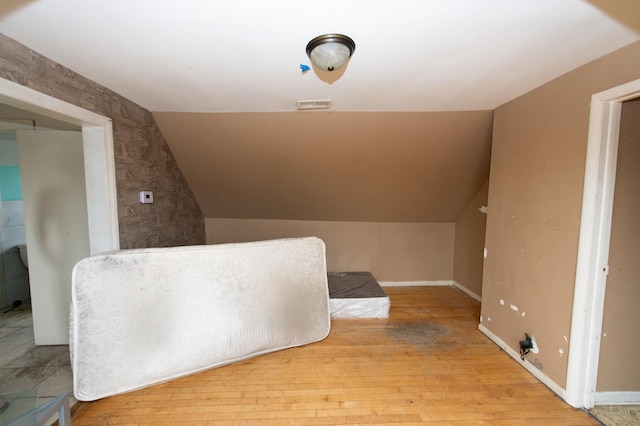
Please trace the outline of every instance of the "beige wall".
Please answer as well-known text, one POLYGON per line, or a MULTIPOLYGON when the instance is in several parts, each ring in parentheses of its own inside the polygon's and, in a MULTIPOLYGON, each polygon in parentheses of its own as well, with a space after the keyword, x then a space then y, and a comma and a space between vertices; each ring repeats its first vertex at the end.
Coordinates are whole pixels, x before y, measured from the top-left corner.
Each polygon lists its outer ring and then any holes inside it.
POLYGON ((454 281, 466 288, 478 296, 482 296, 482 272, 484 259, 483 256, 485 237, 486 221, 486 214, 480 211, 483 206, 486 207, 488 194, 488 179, 482 186, 478 192, 465 209, 456 222, 454 264, 454 281))
POLYGON ((196 201, 151 113, 114 92, 91 81, 29 49, 0 33, 0 77, 20 84, 112 119, 113 127, 120 234, 120 244, 122 248, 169 246, 203 243, 205 238, 203 217, 196 201), (152 190, 155 194, 155 204, 139 204, 138 195, 140 190, 152 190))
POLYGON ((496 109, 494 116, 486 239, 487 256, 484 263, 482 297, 482 324, 516 351, 526 331, 538 341, 539 353, 528 355, 529 359, 559 386, 565 387, 581 207, 591 94, 640 78, 640 43, 635 43, 566 74, 496 109))
POLYGON ((218 219, 206 218, 207 243, 222 243, 309 236, 319 237, 325 242, 327 249, 327 267, 329 271, 370 271, 378 281, 422 281, 453 280, 453 252, 455 227, 455 223, 384 223, 362 222, 310 221, 243 219, 218 219))
POLYGON ((614 391, 640 391, 640 342, 638 338, 640 330, 640 263, 640 180, 640 100, 623 103, 620 130, 609 258, 609 272, 607 280, 597 385, 597 392, 614 391))

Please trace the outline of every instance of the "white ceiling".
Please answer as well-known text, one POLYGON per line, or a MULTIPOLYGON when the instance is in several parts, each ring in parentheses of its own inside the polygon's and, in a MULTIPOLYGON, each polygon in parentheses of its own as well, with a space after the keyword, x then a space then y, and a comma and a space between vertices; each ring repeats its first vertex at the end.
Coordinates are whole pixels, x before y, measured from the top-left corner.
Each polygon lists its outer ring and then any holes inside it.
POLYGON ((431 0, 325 0, 321 2, 302 0, 3 0, 0 6, 0 32, 67 67, 115 91, 154 112, 266 112, 295 110, 296 99, 333 99, 333 111, 463 111, 492 109, 570 70, 639 39, 637 35, 583 0, 431 0), (341 76, 313 71, 302 74, 299 64, 310 64, 304 49, 311 37, 330 32, 344 33, 356 41, 356 51, 341 76))

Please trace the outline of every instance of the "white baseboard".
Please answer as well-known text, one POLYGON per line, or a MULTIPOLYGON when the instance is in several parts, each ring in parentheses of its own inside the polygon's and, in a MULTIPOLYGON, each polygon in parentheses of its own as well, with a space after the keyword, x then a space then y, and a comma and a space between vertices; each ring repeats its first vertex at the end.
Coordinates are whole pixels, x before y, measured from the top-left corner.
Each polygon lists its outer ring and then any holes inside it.
POLYGON ((595 392, 595 405, 640 405, 640 392, 636 391, 622 391, 618 392, 595 392))
POLYGON ((472 291, 460 284, 454 281, 453 282, 453 286, 454 286, 465 293, 472 298, 478 301, 479 302, 481 302, 481 296, 472 291))
POLYGON ((452 286, 454 281, 441 280, 443 281, 380 281, 379 284, 383 287, 396 287, 401 286, 399 287, 414 286, 452 286))
POLYGON ((536 367, 528 360, 522 361, 519 352, 517 352, 506 344, 503 340, 493 333, 482 324, 479 324, 478 328, 483 333, 510 356, 517 361, 528 371, 537 378, 551 390, 563 399, 566 397, 566 390, 561 387, 536 367))
POLYGON ((413 286, 452 286, 462 291, 469 296, 478 301, 481 301, 481 296, 478 295, 460 284, 454 281, 450 280, 438 280, 436 281, 380 281, 379 284, 383 287, 413 286))

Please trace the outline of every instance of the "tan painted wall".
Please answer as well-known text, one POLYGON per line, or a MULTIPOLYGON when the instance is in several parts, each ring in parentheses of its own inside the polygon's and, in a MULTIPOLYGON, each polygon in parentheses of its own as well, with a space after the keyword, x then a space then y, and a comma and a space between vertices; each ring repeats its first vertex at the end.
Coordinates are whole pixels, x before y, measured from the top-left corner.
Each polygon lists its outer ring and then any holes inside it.
MULTIPOLYGON (((328 267, 332 270, 372 272, 381 281, 432 281, 453 279, 453 250, 455 242, 455 222, 487 178, 490 158, 492 111, 432 112, 419 113, 341 112, 319 112, 283 113, 153 113, 203 210, 208 243, 230 242, 312 235, 322 238, 327 244, 328 267)), ((465 280, 481 283, 481 270, 461 262, 467 273, 465 280)))
POLYGON ((640 341, 638 337, 640 333, 640 248, 640 100, 623 103, 620 129, 609 259, 609 273, 607 280, 597 386, 597 392, 614 391, 640 391, 640 341))
POLYGON ((370 271, 378 281, 424 281, 451 280, 453 276, 453 259, 455 223, 384 223, 362 222, 310 221, 243 219, 220 219, 206 218, 205 223, 208 244, 217 243, 239 242, 280 238, 316 236, 324 240, 327 248, 327 267, 329 271, 370 271))
POLYGON ((488 252, 483 271, 482 306, 482 324, 516 351, 525 332, 533 334, 539 344, 539 354, 529 354, 529 359, 559 386, 565 387, 578 241, 591 94, 640 78, 640 43, 635 43, 564 75, 496 109, 494 113, 493 135, 489 187, 486 245, 488 252))
POLYGON ((488 176, 490 158, 492 111, 474 111, 406 113, 309 111, 280 113, 193 113, 155 112, 154 116, 199 203, 206 218, 281 219, 369 222, 454 222, 488 176))
POLYGON ((486 214, 480 211, 480 208, 487 205, 488 189, 488 179, 456 221, 454 264, 454 280, 458 283, 477 295, 482 296, 482 274, 484 258, 483 255, 485 238, 486 222, 486 214))

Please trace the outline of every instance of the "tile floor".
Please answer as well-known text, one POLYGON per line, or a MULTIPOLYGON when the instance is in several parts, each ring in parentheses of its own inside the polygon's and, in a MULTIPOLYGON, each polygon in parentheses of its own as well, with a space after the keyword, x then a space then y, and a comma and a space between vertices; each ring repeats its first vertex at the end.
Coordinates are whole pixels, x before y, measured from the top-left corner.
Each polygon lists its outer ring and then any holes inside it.
MULTIPOLYGON (((67 391, 72 395, 72 377, 68 346, 36 346, 34 342, 32 314, 31 307, 28 300, 20 306, 10 311, 5 313, 8 307, 0 311, 0 394, 19 392, 28 395, 37 395, 37 404, 41 405, 63 392, 67 391)), ((71 396, 69 404, 75 404, 75 399, 71 396)))

